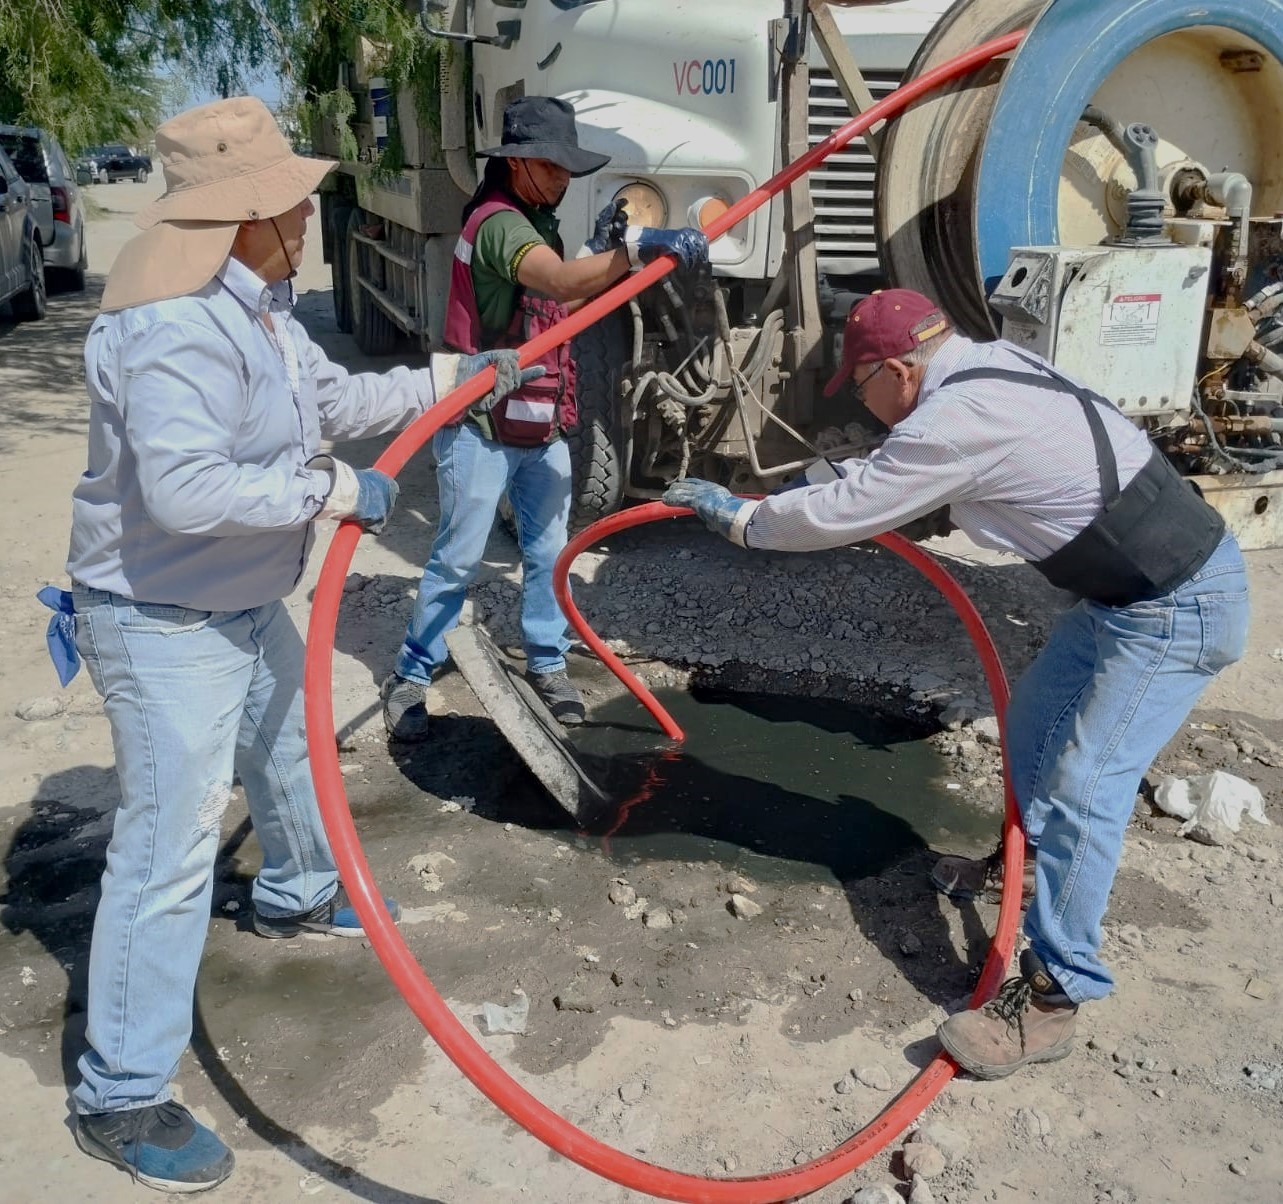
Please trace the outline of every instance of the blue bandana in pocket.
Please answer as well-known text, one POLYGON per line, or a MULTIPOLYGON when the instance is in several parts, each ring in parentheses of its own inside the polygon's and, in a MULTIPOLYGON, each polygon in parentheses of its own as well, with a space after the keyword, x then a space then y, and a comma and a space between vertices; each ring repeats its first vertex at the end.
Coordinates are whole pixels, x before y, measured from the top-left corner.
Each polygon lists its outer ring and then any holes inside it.
POLYGON ((63 687, 67 686, 74 678, 79 670, 81 662, 75 639, 75 616, 72 593, 49 586, 41 589, 36 596, 41 603, 55 612, 47 627, 46 640, 49 653, 63 687))

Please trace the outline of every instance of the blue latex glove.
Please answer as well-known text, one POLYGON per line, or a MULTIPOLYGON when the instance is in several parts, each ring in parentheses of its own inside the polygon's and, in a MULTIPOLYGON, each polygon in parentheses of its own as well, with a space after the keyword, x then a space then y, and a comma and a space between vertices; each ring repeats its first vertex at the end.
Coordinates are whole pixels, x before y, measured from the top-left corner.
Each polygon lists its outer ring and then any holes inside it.
POLYGON ((479 413, 487 413, 501 400, 530 382, 545 375, 546 367, 538 366, 522 369, 518 368, 518 351, 510 349, 501 349, 482 352, 475 355, 459 355, 456 373, 456 385, 494 364, 496 372, 495 388, 470 407, 479 413))
POLYGON ((62 686, 67 686, 79 671, 81 660, 75 641, 74 607, 71 593, 49 586, 41 589, 36 596, 41 603, 55 612, 48 625, 46 633, 47 647, 62 686))
POLYGON ((610 202, 597 216, 592 237, 586 241, 585 246, 594 253, 600 253, 623 245, 628 224, 625 200, 618 200, 610 202))
POLYGON ((731 528, 739 511, 748 501, 733 495, 725 488, 712 482, 696 478, 687 478, 671 484, 663 496, 662 501, 669 506, 690 508, 710 530, 727 538, 731 538, 731 528))
POLYGON ((358 482, 358 494, 355 506, 347 518, 358 523, 368 532, 378 535, 383 530, 399 495, 399 485, 389 476, 377 469, 353 469, 358 482))
POLYGON ((709 246, 707 238, 702 231, 689 227, 678 229, 663 229, 644 227, 628 227, 625 243, 633 267, 648 264, 665 253, 676 255, 682 270, 687 271, 708 262, 709 246))

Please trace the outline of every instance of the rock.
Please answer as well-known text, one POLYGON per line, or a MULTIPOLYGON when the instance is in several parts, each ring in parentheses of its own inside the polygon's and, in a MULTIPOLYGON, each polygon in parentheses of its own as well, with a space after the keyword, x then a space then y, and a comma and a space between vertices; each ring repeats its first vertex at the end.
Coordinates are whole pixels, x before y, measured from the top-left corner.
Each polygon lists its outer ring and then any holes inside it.
POLYGON ((859 1189, 847 1200, 845 1204, 903 1204, 903 1199, 893 1186, 886 1184, 878 1184, 859 1189))
POLYGON ((855 1069, 855 1077, 862 1085, 878 1091, 890 1091, 892 1086, 892 1080, 889 1072, 884 1066, 876 1065, 855 1069))
POLYGON ((1247 1177, 1248 1173, 1248 1169, 1245 1161, 1236 1160, 1229 1163, 1229 1169, 1234 1175, 1242 1177, 1247 1177))
POLYGON ((1029 1142, 1039 1142, 1051 1134, 1052 1128, 1050 1117, 1043 1110, 1028 1108, 1020 1108, 1015 1115, 1014 1126, 1018 1136, 1029 1142))
POLYGON ((646 1091, 646 1083, 639 1081, 632 1081, 621 1086, 618 1090, 619 1098, 627 1105, 634 1105, 642 1099, 646 1091))
POLYGON ((1128 948, 1139 951, 1144 948, 1144 938, 1140 929, 1134 925, 1123 925, 1117 932, 1117 938, 1120 944, 1128 948))
POLYGON ((759 888, 756 883, 744 876, 737 874, 728 879, 725 888, 728 893, 748 895, 756 893, 759 888))
POLYGON ((902 954, 908 957, 915 957, 923 953, 923 944, 920 938, 913 931, 906 931, 899 936, 898 946, 902 954))
POLYGON ((609 901, 613 904, 627 907, 631 906, 637 902, 637 895, 635 889, 626 883, 614 883, 610 889, 608 896, 609 901))
POLYGON ((651 929, 667 929, 673 927, 673 918, 667 909, 661 908, 649 908, 643 913, 642 920, 644 926, 651 929))
POLYGON ((49 720, 61 715, 66 709, 66 700, 57 696, 48 696, 24 700, 16 708, 14 713, 16 717, 25 722, 31 722, 49 720))
POLYGON ((788 604, 781 606, 776 616, 778 624, 788 629, 795 629, 800 627, 802 623, 802 618, 795 608, 788 604))
POLYGON ((1213 847, 1226 847, 1233 844, 1235 837, 1231 829, 1222 822, 1209 817, 1194 824, 1184 832, 1185 838, 1200 844, 1213 847))
POLYGON ((743 895, 737 893, 732 895, 727 905, 728 910, 738 919, 746 920, 754 918, 763 914, 763 907, 743 895))
POLYGON ((970 1150, 970 1137, 966 1134, 941 1123, 931 1123, 920 1127, 909 1140, 913 1143, 923 1142, 933 1146, 943 1154, 947 1163, 951 1165, 965 1157, 970 1150))
POLYGON ((973 731, 979 743, 992 746, 999 746, 1001 742, 999 726, 995 716, 985 716, 975 721, 973 725, 973 731))
POLYGON ((574 986, 552 997, 554 1006, 560 1012, 569 1012, 592 1013, 596 1011, 596 1006, 583 995, 574 986))
POLYGON ((850 1075, 846 1075, 835 1084, 834 1089, 837 1094, 843 1095, 850 1094, 854 1088, 854 1081, 850 1075))
POLYGON ((916 1178, 913 1182, 909 1197, 909 1204, 936 1204, 935 1198, 927 1180, 923 1178, 916 1178))
POLYGON ((902 1155, 906 1172, 912 1177, 932 1178, 942 1174, 947 1165, 945 1155, 934 1146, 928 1143, 915 1141, 904 1148, 902 1155))
POLYGON ((974 723, 979 715, 979 704, 971 699, 956 699, 947 704, 940 713, 939 720, 944 729, 955 731, 966 725, 974 723))

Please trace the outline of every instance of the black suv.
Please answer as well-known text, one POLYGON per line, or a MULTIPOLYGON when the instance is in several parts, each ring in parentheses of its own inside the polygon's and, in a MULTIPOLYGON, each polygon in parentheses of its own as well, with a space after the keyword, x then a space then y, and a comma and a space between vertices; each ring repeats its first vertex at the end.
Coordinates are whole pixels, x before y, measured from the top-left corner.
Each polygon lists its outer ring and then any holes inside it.
POLYGON ((152 160, 145 155, 134 154, 125 144, 109 144, 104 146, 86 148, 78 158, 78 164, 86 164, 91 181, 97 183, 112 183, 124 179, 145 182, 152 170, 152 160))

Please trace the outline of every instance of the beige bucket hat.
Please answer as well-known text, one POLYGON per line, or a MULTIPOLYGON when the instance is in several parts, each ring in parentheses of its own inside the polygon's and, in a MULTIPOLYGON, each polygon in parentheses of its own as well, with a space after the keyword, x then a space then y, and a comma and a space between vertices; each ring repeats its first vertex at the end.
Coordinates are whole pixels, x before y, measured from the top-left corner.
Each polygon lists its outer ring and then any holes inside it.
POLYGON ((295 155, 263 101, 253 97, 234 97, 190 109, 156 129, 156 147, 163 166, 167 191, 134 219, 144 231, 124 246, 110 274, 101 305, 104 313, 184 295, 203 287, 215 276, 229 255, 239 224, 284 214, 312 194, 334 163, 295 155))

